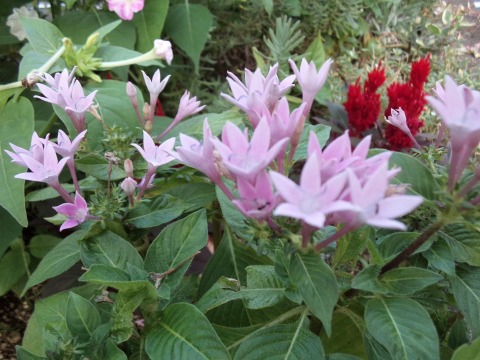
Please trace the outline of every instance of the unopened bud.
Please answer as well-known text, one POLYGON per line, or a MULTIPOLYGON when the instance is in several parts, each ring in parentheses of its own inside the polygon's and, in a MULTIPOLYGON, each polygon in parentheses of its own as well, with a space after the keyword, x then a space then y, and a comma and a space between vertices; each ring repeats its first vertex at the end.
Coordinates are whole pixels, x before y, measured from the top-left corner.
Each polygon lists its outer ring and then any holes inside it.
POLYGON ((124 167, 127 177, 133 178, 133 172, 134 168, 133 163, 130 159, 126 159, 124 162, 124 167))
POLYGON ((32 70, 31 72, 27 74, 26 79, 27 86, 30 87, 34 85, 39 82, 43 82, 43 79, 44 73, 38 70, 32 70))
POLYGON ((120 186, 127 196, 133 196, 133 195, 135 192, 137 186, 137 182, 133 179, 130 177, 128 177, 124 179, 124 180, 120 185, 120 186))
POLYGON ((148 120, 146 123, 144 128, 147 133, 150 133, 153 127, 153 125, 152 121, 148 120))
POLYGON ((97 45, 98 39, 100 34, 98 32, 94 32, 96 33, 91 34, 88 38, 85 44, 84 49, 87 49, 97 45))
POLYGON ((129 97, 132 101, 133 103, 133 100, 137 101, 137 92, 136 88, 131 82, 127 82, 126 88, 126 92, 129 97))
POLYGON ((150 114, 150 105, 147 103, 145 103, 143 107, 143 115, 145 119, 148 119, 150 114))

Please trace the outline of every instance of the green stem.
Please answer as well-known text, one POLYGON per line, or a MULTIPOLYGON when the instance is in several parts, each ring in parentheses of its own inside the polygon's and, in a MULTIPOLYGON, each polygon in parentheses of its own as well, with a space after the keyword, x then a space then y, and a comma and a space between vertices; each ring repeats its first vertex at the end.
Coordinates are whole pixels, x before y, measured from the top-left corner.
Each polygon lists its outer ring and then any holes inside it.
POLYGON ((257 333, 257 331, 264 329, 269 328, 286 320, 300 313, 304 312, 308 310, 305 306, 302 305, 288 311, 270 322, 267 323, 256 331, 248 335, 232 344, 228 347, 227 346, 227 350, 230 350, 236 347, 246 340, 250 338, 252 336, 257 333))
POLYGON ((153 48, 152 50, 144 54, 128 59, 110 62, 103 62, 99 65, 98 69, 101 70, 107 70, 113 68, 122 66, 126 66, 140 63, 159 58, 155 53, 153 48))
POLYGON ((51 129, 56 122, 57 120, 57 116, 55 112, 53 112, 47 123, 39 133, 39 137, 44 138, 51 129))
POLYGON ((421 246, 432 236, 448 222, 443 218, 442 218, 436 222, 431 224, 421 233, 417 239, 391 261, 382 267, 380 274, 383 274, 388 271, 399 266, 402 262, 415 252, 421 246))

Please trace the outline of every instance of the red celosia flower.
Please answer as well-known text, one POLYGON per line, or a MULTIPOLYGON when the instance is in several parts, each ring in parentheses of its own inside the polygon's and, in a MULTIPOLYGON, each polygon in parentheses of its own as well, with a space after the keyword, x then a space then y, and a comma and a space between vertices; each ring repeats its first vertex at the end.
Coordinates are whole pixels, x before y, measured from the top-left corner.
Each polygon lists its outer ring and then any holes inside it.
POLYGON ((159 99, 157 99, 156 106, 155 115, 158 116, 165 116, 165 115, 162 104, 161 103, 159 99))
POLYGON ((359 136, 364 131, 373 128, 380 112, 381 104, 380 94, 376 93, 378 89, 385 81, 385 72, 380 63, 379 66, 373 70, 368 75, 368 79, 364 82, 363 93, 358 79, 356 83, 349 86, 347 97, 347 101, 343 104, 348 115, 349 127, 353 136, 359 136))
MULTIPOLYGON (((412 63, 410 75, 408 82, 402 83, 393 83, 387 89, 387 93, 389 100, 388 106, 385 110, 385 116, 390 115, 392 109, 397 109, 401 107, 404 111, 407 119, 407 124, 413 136, 417 134, 419 130, 424 124, 422 120, 420 120, 420 116, 426 104, 425 96, 424 85, 430 72, 430 55, 412 63)), ((386 130, 385 137, 389 144, 389 148, 393 150, 399 150, 403 148, 412 147, 413 143, 407 135, 397 128, 389 124, 386 130)))

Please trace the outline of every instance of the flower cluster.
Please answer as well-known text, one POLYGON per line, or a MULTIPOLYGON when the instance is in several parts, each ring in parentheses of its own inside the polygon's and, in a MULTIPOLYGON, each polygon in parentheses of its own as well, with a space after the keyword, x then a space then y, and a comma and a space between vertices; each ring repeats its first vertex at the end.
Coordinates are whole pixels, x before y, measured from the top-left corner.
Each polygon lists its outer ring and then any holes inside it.
POLYGON ((385 71, 380 65, 368 73, 368 77, 363 86, 363 92, 360 83, 360 79, 357 79, 356 83, 349 86, 346 102, 343 104, 348 115, 349 127, 353 136, 361 136, 361 133, 374 127, 380 113, 381 107, 381 101, 380 94, 377 93, 378 89, 382 86, 386 79, 385 75, 385 71))
MULTIPOLYGON (((420 116, 427 102, 425 96, 424 85, 430 72, 430 57, 428 56, 412 63, 411 68, 410 76, 408 81, 404 83, 399 83, 395 82, 388 87, 387 91, 389 102, 385 111, 385 116, 389 116, 392 109, 402 108, 405 113, 408 127, 414 138, 419 130, 425 124, 420 120, 420 116)), ((411 148, 413 144, 412 139, 404 132, 398 128, 392 125, 387 125, 385 136, 392 150, 399 150, 403 148, 411 148)))
POLYGON ((80 143, 84 138, 87 131, 85 130, 79 134, 73 141, 60 129, 57 139, 57 143, 50 141, 48 135, 44 138, 40 138, 35 132, 32 136, 31 145, 28 150, 10 143, 10 145, 14 152, 5 150, 15 164, 26 168, 31 171, 18 174, 14 177, 21 179, 38 182, 42 182, 47 184, 57 191, 67 203, 61 205, 54 208, 58 213, 68 217, 59 230, 67 229, 76 226, 81 223, 90 218, 85 200, 82 197, 75 170, 74 157, 80 143), (75 200, 59 182, 59 176, 66 164, 69 168, 76 190, 75 200), (57 154, 63 158, 58 160, 57 154))
POLYGON ((42 100, 59 106, 67 113, 78 133, 80 133, 86 129, 85 117, 85 113, 90 110, 93 104, 93 100, 97 92, 95 90, 86 97, 82 86, 78 80, 74 77, 75 67, 69 74, 66 68, 60 73, 56 73, 54 77, 47 73, 43 79, 49 86, 38 83, 37 85, 43 96, 34 96, 37 98, 42 100))

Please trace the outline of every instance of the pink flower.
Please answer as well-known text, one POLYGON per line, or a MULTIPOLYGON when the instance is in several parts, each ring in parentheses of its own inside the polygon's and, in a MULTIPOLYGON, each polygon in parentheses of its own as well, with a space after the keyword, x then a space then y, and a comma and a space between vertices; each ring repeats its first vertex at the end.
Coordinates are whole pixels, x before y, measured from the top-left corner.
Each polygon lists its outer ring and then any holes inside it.
POLYGON ((39 162, 43 162, 44 147, 48 140, 49 135, 44 139, 39 137, 35 131, 32 136, 31 143, 29 150, 24 149, 11 143, 10 144, 15 153, 7 150, 4 151, 12 158, 12 162, 18 165, 23 167, 28 168, 28 166, 20 155, 27 155, 32 157, 39 162))
POLYGON ((232 201, 243 214, 248 217, 258 219, 264 219, 269 217, 273 209, 276 207, 280 200, 279 196, 274 194, 272 184, 266 171, 263 171, 257 176, 256 180, 252 183, 247 180, 240 178, 238 179, 237 183, 240 199, 236 199, 232 201))
POLYGON ((314 62, 307 63, 307 60, 303 57, 299 71, 294 61, 290 59, 289 62, 302 90, 303 100, 307 105, 305 108, 305 113, 309 112, 314 99, 317 94, 324 85, 328 75, 329 70, 333 62, 330 58, 324 63, 318 71, 317 70, 314 62))
POLYGON ((170 42, 171 41, 160 40, 162 39, 158 39, 154 40, 154 48, 155 54, 161 58, 161 59, 165 59, 168 64, 170 65, 173 59, 173 55, 172 46, 170 42))
POLYGON ((274 215, 286 216, 302 220, 313 227, 320 228, 324 226, 327 215, 337 211, 353 209, 352 205, 345 201, 341 201, 339 197, 344 190, 347 181, 347 177, 345 172, 339 174, 322 184, 317 154, 314 154, 308 158, 302 171, 300 181, 300 185, 295 184, 292 180, 281 174, 273 171, 269 173, 276 188, 285 201, 285 203, 281 203, 274 211, 274 215))
POLYGON ((145 72, 142 70, 143 78, 144 76, 145 83, 152 99, 153 97, 156 100, 165 87, 170 77, 170 74, 161 81, 161 76, 160 71, 158 68, 151 79, 147 76, 145 72))
POLYGON ((236 106, 245 111, 251 122, 254 127, 258 125, 263 107, 265 107, 272 113, 279 99, 287 93, 293 85, 295 76, 290 76, 281 81, 277 77, 278 64, 274 64, 265 78, 258 68, 253 74, 250 70, 245 69, 245 84, 237 77, 229 71, 227 80, 229 83, 233 97, 223 93, 220 95, 236 106))
POLYGON ((171 155, 184 164, 200 171, 210 178, 215 183, 219 182, 221 177, 217 167, 215 165, 213 152, 214 148, 212 140, 213 138, 207 119, 205 118, 203 128, 203 140, 199 141, 193 138, 183 134, 179 134, 181 146, 177 146, 176 151, 170 151, 171 155))
POLYGON ((388 188, 388 166, 385 162, 367 180, 363 185, 354 172, 347 169, 348 175, 348 188, 345 199, 353 205, 354 209, 335 214, 335 221, 345 222, 350 229, 356 228, 364 224, 367 224, 383 228, 406 230, 406 226, 402 223, 393 219, 406 215, 423 202, 422 196, 406 195, 400 195, 386 196, 388 188))
POLYGON ((67 217, 68 219, 60 226, 60 231, 74 227, 82 223, 89 218, 88 208, 85 199, 77 192, 75 196, 74 203, 65 203, 60 205, 52 208, 58 213, 67 217))
POLYGON ((107 0, 108 6, 109 11, 114 11, 121 19, 126 20, 132 20, 135 12, 136 13, 142 10, 144 6, 144 0, 107 0))
POLYGON ((289 105, 286 97, 282 97, 278 102, 275 110, 271 113, 264 107, 262 114, 267 120, 271 131, 271 143, 276 143, 285 138, 290 138, 294 135, 297 125, 300 121, 303 115, 303 111, 305 104, 303 103, 297 108, 290 113, 289 105))
POLYGON ((408 128, 406 116, 404 111, 400 108, 396 110, 395 109, 391 109, 391 115, 386 118, 386 121, 390 124, 398 128, 406 134, 411 134, 410 129, 408 128))
POLYGON ((472 153, 480 142, 480 92, 471 89, 463 85, 458 85, 448 76, 445 77, 445 88, 443 88, 437 83, 436 93, 438 98, 427 96, 427 100, 434 109, 440 116, 445 125, 449 128, 450 132, 452 148, 452 158, 450 164, 448 186, 451 191, 455 184, 461 176, 465 168, 472 153))
POLYGON ((172 150, 175 143, 175 138, 171 138, 165 141, 160 145, 156 146, 152 138, 147 132, 143 131, 143 149, 137 144, 130 144, 133 146, 137 148, 137 149, 148 164, 149 171, 167 163, 173 160, 173 157, 168 153, 172 150))
POLYGON ((52 144, 56 152, 63 157, 69 157, 72 159, 77 151, 81 141, 84 139, 87 129, 78 134, 72 142, 67 134, 61 130, 59 130, 57 138, 57 144, 52 144))
POLYGON ((276 143, 270 148, 270 142, 271 134, 269 126, 266 119, 262 119, 253 133, 250 143, 248 139, 247 129, 243 132, 235 125, 231 122, 227 122, 224 127, 222 133, 222 141, 213 138, 214 147, 217 149, 221 156, 223 164, 230 172, 238 177, 243 177, 253 181, 257 174, 266 168, 273 160, 289 140, 286 138, 281 140, 276 143))

